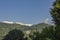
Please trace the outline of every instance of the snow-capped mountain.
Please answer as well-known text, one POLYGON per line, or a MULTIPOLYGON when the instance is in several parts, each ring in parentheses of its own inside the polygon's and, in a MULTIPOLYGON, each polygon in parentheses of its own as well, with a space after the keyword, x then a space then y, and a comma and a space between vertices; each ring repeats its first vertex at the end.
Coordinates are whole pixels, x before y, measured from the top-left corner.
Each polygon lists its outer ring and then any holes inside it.
POLYGON ((2 23, 14 24, 14 22, 8 21, 2 21, 2 23))
POLYGON ((47 18, 43 21, 45 24, 49 24, 49 19, 47 18))
POLYGON ((26 24, 19 22, 14 22, 17 24, 29 26, 32 26, 32 24, 26 24))
POLYGON ((15 22, 9 21, 2 21, 2 23, 13 24, 18 24, 28 26, 32 26, 32 24, 27 24, 19 22, 15 22))

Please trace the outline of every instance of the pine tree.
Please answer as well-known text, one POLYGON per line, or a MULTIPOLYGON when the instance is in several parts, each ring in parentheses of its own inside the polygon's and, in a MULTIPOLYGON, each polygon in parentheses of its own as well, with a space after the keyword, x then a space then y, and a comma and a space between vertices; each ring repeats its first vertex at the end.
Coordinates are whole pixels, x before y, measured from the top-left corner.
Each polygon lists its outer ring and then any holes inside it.
POLYGON ((53 4, 53 8, 51 10, 51 14, 54 22, 56 26, 55 27, 55 37, 54 35, 55 39, 56 40, 60 40, 60 0, 56 0, 53 4))
POLYGON ((51 13, 53 20, 55 24, 56 25, 60 25, 60 0, 56 0, 53 4, 53 8, 51 9, 51 13))

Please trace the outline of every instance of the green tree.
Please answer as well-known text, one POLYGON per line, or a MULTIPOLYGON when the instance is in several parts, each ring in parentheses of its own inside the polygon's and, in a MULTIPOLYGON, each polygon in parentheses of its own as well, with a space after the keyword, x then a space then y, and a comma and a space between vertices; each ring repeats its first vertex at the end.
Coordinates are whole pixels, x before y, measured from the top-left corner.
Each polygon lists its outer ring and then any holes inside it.
POLYGON ((46 38, 47 40, 47 38, 53 40, 55 40, 55 31, 54 26, 49 26, 51 27, 47 27, 42 30, 41 35, 42 36, 46 38))
POLYGON ((60 40, 60 0, 56 0, 53 4, 53 8, 51 10, 51 14, 54 22, 56 26, 55 27, 55 40, 60 40))
POLYGON ((56 0, 53 4, 53 8, 52 8, 50 13, 51 13, 53 20, 55 24, 56 25, 60 25, 60 0, 56 0))
POLYGON ((45 40, 47 39, 43 36, 42 35, 40 32, 33 32, 32 36, 30 33, 29 37, 33 40, 45 40))
POLYGON ((4 39, 2 40, 27 40, 27 38, 24 38, 24 35, 22 31, 15 29, 11 31, 4 37, 4 39))
POLYGON ((60 25, 57 25, 55 28, 55 36, 56 40, 60 40, 60 25))

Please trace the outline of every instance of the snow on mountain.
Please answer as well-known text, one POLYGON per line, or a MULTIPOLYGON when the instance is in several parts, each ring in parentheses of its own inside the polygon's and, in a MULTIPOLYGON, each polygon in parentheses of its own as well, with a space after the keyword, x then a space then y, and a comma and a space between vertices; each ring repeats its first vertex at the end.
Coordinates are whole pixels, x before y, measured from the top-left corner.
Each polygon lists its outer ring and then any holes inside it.
POLYGON ((26 24, 18 22, 15 23, 17 24, 29 26, 32 26, 32 24, 26 24))
POLYGON ((54 25, 52 26, 56 25, 52 22, 54 21, 49 20, 49 18, 46 18, 43 23, 51 25, 54 25))
POLYGON ((49 19, 47 17, 44 21, 44 23, 49 24, 49 19))
POLYGON ((8 21, 2 21, 2 23, 14 24, 14 22, 8 21))
POLYGON ((18 24, 28 26, 32 26, 32 24, 25 24, 20 22, 16 22, 6 21, 2 21, 2 23, 12 24, 16 23, 14 24, 18 24))

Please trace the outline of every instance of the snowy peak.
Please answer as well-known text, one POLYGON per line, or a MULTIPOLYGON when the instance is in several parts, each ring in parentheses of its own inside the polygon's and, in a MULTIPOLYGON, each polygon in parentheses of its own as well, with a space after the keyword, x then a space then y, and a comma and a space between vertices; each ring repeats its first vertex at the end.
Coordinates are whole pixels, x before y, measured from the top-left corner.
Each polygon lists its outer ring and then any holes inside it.
POLYGON ((32 26, 32 24, 25 24, 20 22, 16 22, 16 24, 24 25, 28 26, 32 26))
POLYGON ((14 24, 14 22, 8 21, 2 21, 2 23, 14 24))
POLYGON ((47 17, 44 21, 44 23, 49 24, 49 19, 47 17))
POLYGON ((18 24, 28 26, 32 26, 32 24, 27 24, 19 22, 15 22, 9 21, 2 21, 2 23, 13 24, 18 24))
POLYGON ((49 20, 49 18, 46 18, 43 23, 51 25, 55 26, 53 25, 55 25, 53 21, 49 20))

